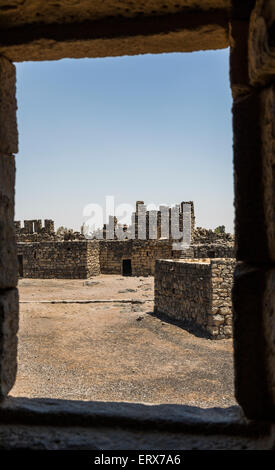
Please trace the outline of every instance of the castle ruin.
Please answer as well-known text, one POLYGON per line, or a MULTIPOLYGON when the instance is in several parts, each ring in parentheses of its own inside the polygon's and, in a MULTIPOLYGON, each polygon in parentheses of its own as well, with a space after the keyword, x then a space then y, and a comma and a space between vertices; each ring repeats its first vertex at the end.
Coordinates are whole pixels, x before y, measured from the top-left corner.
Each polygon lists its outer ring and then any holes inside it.
POLYGON ((180 232, 184 235, 183 212, 184 204, 190 205, 191 223, 191 245, 180 248, 173 237, 172 216, 173 208, 161 207, 159 211, 147 211, 143 201, 138 201, 132 217, 132 227, 122 226, 123 233, 132 234, 133 238, 118 239, 117 234, 118 220, 110 216, 108 225, 104 225, 101 239, 86 239, 82 233, 56 234, 53 220, 45 220, 43 227, 41 220, 25 220, 22 229, 19 221, 15 222, 17 241, 19 276, 29 278, 87 279, 100 274, 115 274, 127 276, 155 276, 155 312, 164 314, 170 318, 180 320, 183 324, 193 325, 211 338, 217 339, 232 337, 231 296, 234 262, 233 236, 228 234, 195 227, 194 205, 191 201, 176 206, 179 215, 178 222, 180 232), (138 217, 141 212, 143 219, 142 226, 138 217), (166 238, 163 234, 166 222, 166 238), (149 222, 154 220, 153 229, 149 222))
MULTIPOLYGON (((154 275, 156 259, 202 258, 232 258, 234 250, 233 245, 233 237, 229 234, 220 234, 210 230, 195 228, 194 202, 182 203, 178 207, 182 208, 184 204, 190 204, 191 210, 191 244, 187 248, 175 249, 174 240, 172 236, 171 217, 172 209, 167 207, 168 223, 168 233, 163 238, 161 227, 163 220, 161 216, 161 211, 147 211, 143 202, 139 201, 136 208, 142 206, 144 213, 143 239, 140 239, 140 227, 138 223, 137 210, 133 215, 133 238, 117 239, 116 232, 117 221, 103 227, 103 239, 86 239, 84 235, 79 232, 71 233, 69 237, 57 234, 54 229, 54 222, 46 219, 43 226, 41 220, 25 220, 22 229, 19 221, 14 222, 17 241, 19 272, 20 277, 39 278, 77 278, 84 279, 101 274, 117 274, 139 276, 145 276, 154 275), (156 220, 154 239, 150 232, 149 221, 154 216, 156 220), (112 234, 110 234, 110 226, 112 226, 112 234)), ((183 231, 183 211, 179 210, 179 230, 183 231)))

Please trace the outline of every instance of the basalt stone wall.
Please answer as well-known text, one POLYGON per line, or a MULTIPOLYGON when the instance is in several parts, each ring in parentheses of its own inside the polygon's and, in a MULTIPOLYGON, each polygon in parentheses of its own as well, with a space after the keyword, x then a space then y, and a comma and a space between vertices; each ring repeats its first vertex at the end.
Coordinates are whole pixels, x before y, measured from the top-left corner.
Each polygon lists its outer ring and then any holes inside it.
POLYGON ((119 240, 113 240, 105 241, 99 241, 100 253, 99 257, 100 261, 100 269, 102 274, 122 274, 122 259, 131 259, 132 253, 132 240, 127 241, 119 240))
POLYGON ((191 245, 187 250, 173 250, 172 240, 90 240, 58 241, 54 239, 49 241, 25 242, 17 243, 18 248, 19 272, 21 277, 45 278, 49 277, 68 278, 87 278, 101 274, 123 274, 123 261, 128 259, 131 263, 132 276, 145 276, 154 275, 156 259, 201 258, 233 257, 233 245, 191 245))
POLYGON ((189 260, 159 260, 156 262, 155 275, 155 312, 163 314, 173 319, 179 320, 184 325, 200 332, 213 339, 217 339, 228 338, 232 336, 232 313, 231 292, 233 281, 233 272, 235 264, 235 260, 231 259, 205 259, 197 260, 191 259, 189 260))
POLYGON ((232 242, 222 243, 207 243, 195 245, 190 245, 190 247, 183 250, 177 250, 173 251, 173 259, 203 258, 235 258, 235 252, 234 245, 232 242))
POLYGON ((100 265, 101 273, 106 274, 122 274, 122 270, 123 260, 127 259, 131 260, 132 274, 134 276, 148 276, 154 274, 155 264, 156 259, 171 257, 172 251, 172 242, 168 240, 122 240, 124 241, 112 240, 107 241, 105 240, 99 242, 100 248, 100 265))
POLYGON ((234 244, 230 242, 222 244, 207 244, 195 245, 193 246, 194 254, 193 253, 194 258, 233 258, 235 257, 235 253, 234 244))
POLYGON ((97 242, 78 241, 74 242, 52 242, 30 243, 18 243, 18 257, 22 256, 23 270, 23 277, 32 278, 86 278, 99 273, 98 250, 98 246, 97 242), (88 244, 90 245, 88 250, 88 244))
POLYGON ((18 294, 16 290, 18 274, 16 252, 16 243, 13 224, 14 214, 15 159, 13 154, 18 152, 18 138, 16 116, 16 82, 15 67, 10 61, 3 57, 0 57, 0 399, 7 394, 12 387, 16 378, 17 364, 17 341, 18 319, 18 294))
POLYGON ((86 259, 87 265, 87 278, 98 275, 101 273, 100 266, 100 253, 99 242, 95 240, 87 242, 87 255, 86 259))
POLYGON ((172 254, 172 242, 168 240, 134 240, 132 246, 132 272, 134 276, 147 276, 154 275, 155 271, 155 263, 157 259, 170 258, 172 254))
POLYGON ((194 229, 193 236, 193 243, 196 244, 221 244, 230 242, 234 242, 234 235, 224 232, 216 232, 215 230, 203 228, 201 227, 196 227, 198 228, 194 229))
POLYGON ((233 132, 235 207, 236 256, 238 263, 235 272, 233 292, 233 312, 235 379, 235 394, 247 417, 252 419, 275 420, 275 297, 274 293, 275 263, 275 50, 274 34, 275 16, 274 0, 255 0, 250 8, 243 10, 241 6, 244 2, 232 1, 232 8, 230 26, 230 74, 233 99, 233 132))

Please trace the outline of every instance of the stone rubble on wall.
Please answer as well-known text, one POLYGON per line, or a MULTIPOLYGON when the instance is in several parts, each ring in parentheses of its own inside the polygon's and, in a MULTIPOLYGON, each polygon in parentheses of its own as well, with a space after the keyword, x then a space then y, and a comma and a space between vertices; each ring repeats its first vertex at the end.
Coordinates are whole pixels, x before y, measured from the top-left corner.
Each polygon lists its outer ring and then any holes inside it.
POLYGON ((193 233, 193 243, 196 244, 219 244, 230 243, 234 242, 234 237, 232 234, 224 232, 225 233, 221 233, 214 231, 216 230, 207 229, 200 227, 196 227, 193 233))
POLYGON ((71 230, 66 230, 63 232, 55 232, 54 225, 54 221, 51 219, 45 219, 43 228, 42 219, 34 220, 24 220, 24 227, 21 226, 21 221, 14 221, 14 226, 17 242, 31 242, 54 241, 66 241, 81 240, 85 240, 85 236, 79 232, 71 230))

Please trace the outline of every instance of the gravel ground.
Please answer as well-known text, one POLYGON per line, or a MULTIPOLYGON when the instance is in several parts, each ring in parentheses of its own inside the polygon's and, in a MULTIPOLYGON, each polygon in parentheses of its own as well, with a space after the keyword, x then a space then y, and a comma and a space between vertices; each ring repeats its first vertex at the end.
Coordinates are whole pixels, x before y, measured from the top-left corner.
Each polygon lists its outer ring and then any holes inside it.
MULTIPOLYGON (((40 397, 85 400, 141 402, 146 403, 172 403, 185 404, 203 407, 226 407, 234 404, 232 340, 213 341, 195 336, 178 326, 153 316, 153 301, 144 304, 125 303, 93 304, 20 304, 19 357, 18 373, 16 383, 11 392, 11 396, 40 397)), ((70 280, 21 280, 19 285, 20 291, 20 300, 105 299, 153 299, 153 278, 123 278, 119 276, 100 276, 88 281, 70 280)))

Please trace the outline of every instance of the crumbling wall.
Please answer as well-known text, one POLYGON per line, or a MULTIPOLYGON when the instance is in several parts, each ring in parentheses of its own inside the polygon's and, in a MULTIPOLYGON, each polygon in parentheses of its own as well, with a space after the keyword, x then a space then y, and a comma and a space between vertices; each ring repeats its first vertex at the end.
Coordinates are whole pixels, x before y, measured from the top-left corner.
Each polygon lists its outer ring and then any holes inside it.
POLYGON ((232 336, 231 292, 233 281, 233 270, 235 265, 235 261, 231 259, 205 259, 197 260, 192 259, 188 260, 159 260, 156 262, 155 275, 155 312, 164 314, 170 318, 181 321, 183 325, 187 326, 204 334, 213 339, 228 338, 232 336))
POLYGON ((202 227, 198 227, 194 229, 193 236, 193 240, 194 244, 221 244, 225 243, 232 242, 234 241, 234 237, 231 233, 223 232, 216 232, 215 230, 203 228, 202 227))
POLYGON ((54 221, 51 219, 44 219, 44 227, 41 219, 36 219, 32 220, 24 220, 23 228, 20 221, 14 221, 14 228, 17 242, 32 242, 55 241, 64 241, 85 240, 85 237, 82 233, 73 231, 72 229, 66 229, 60 232, 59 231, 55 232, 54 221))

